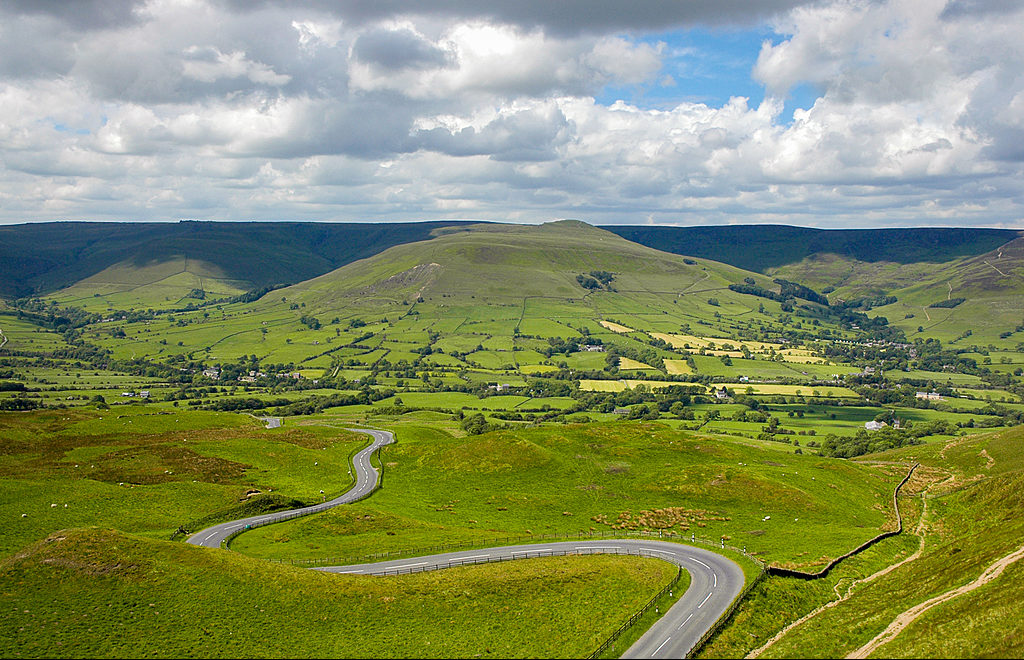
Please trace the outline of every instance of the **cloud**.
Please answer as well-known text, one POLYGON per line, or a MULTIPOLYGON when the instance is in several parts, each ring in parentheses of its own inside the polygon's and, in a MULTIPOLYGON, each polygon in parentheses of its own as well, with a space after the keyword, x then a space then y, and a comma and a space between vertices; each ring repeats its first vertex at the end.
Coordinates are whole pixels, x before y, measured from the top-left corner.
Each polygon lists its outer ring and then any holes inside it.
MULTIPOLYGON (((430 4, 411 0, 319 0, 306 3, 307 7, 334 14, 355 25, 364 25, 401 17, 417 17, 443 22, 478 21, 518 26, 528 31, 538 29, 557 35, 603 34, 635 30, 662 30, 695 25, 748 25, 803 4, 810 4, 805 0, 761 0, 753 4, 747 0, 637 0, 627 3, 610 0, 520 0, 513 2, 502 0, 436 0, 430 4)), ((236 11, 254 11, 271 7, 280 8, 292 4, 285 0, 225 0, 224 4, 236 11)))
POLYGON ((408 69, 428 69, 444 67, 450 64, 453 55, 438 47, 409 28, 390 29, 382 28, 374 28, 360 34, 353 45, 351 54, 360 62, 376 66, 389 71, 408 69))
MULTIPOLYGON (((0 222, 58 218, 419 219, 454 216, 523 221, 579 216, 598 222, 795 222, 802 224, 1011 224, 1024 218, 1024 76, 1018 31, 1024 15, 1013 3, 912 0, 757 3, 757 12, 742 16, 747 2, 475 2, 447 0, 429 5, 405 2, 151 2, 89 3, 95 15, 77 16, 67 3, 6 3, 0 10, 0 222), (736 26, 764 20, 759 55, 750 76, 765 88, 764 98, 741 93, 715 105, 687 100, 686 81, 666 64, 684 48, 678 26, 736 26), (629 102, 602 103, 609 91, 669 85, 677 99, 653 109, 629 102), (794 111, 789 95, 811 87, 815 98, 794 111)), ((712 29, 704 47, 687 53, 694 66, 715 43, 712 29)))

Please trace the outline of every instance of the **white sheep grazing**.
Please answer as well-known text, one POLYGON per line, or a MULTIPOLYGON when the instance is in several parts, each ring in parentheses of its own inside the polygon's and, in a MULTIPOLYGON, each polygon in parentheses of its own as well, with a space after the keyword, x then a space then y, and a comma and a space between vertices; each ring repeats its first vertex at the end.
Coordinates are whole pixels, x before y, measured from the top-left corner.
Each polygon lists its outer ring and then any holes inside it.
POLYGON ((27 512, 26 513, 21 514, 22 519, 23 518, 27 518, 28 516, 27 512))

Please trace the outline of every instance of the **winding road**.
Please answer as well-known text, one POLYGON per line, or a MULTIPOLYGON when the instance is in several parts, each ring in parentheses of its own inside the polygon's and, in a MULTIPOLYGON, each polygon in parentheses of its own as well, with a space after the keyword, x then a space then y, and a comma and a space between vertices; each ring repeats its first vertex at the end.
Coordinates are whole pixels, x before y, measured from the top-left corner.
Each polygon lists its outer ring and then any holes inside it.
MULTIPOLYGON (((684 568, 691 575, 691 583, 685 594, 624 653, 623 658, 683 658, 724 613, 743 588, 745 580, 743 571, 734 561, 704 548, 651 539, 573 540, 469 550, 364 564, 314 568, 319 571, 341 574, 393 575, 443 569, 457 566, 558 555, 627 554, 654 557, 684 568)), ((369 456, 380 447, 393 442, 392 433, 384 431, 352 429, 373 436, 373 442, 354 456, 353 462, 357 477, 356 485, 347 493, 330 501, 301 509, 273 513, 225 523, 200 531, 187 540, 191 544, 209 547, 221 547, 222 543, 240 530, 319 512, 360 499, 373 491, 378 483, 378 473, 370 464, 369 456)))
POLYGON ((200 531, 189 537, 187 542, 194 545, 218 548, 229 538, 241 530, 322 512, 340 505, 353 502, 369 495, 376 488, 379 477, 377 470, 370 463, 370 455, 379 448, 393 442, 393 434, 387 431, 356 429, 349 429, 356 432, 365 433, 373 436, 373 442, 353 456, 353 464, 356 475, 356 484, 344 494, 329 501, 302 508, 264 514, 219 524, 200 531))

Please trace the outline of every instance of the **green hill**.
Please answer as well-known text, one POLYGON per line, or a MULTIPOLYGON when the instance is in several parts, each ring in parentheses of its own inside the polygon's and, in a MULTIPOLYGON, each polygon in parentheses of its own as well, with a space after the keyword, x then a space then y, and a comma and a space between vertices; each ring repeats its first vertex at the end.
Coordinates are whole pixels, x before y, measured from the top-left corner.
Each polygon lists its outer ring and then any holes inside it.
POLYGON ((436 229, 457 224, 453 222, 403 223, 234 223, 204 222, 156 223, 92 223, 65 222, 0 226, 0 296, 9 298, 51 292, 77 283, 113 267, 121 271, 151 268, 164 262, 185 259, 206 264, 220 273, 221 277, 247 289, 302 281, 397 244, 426 239, 436 229))

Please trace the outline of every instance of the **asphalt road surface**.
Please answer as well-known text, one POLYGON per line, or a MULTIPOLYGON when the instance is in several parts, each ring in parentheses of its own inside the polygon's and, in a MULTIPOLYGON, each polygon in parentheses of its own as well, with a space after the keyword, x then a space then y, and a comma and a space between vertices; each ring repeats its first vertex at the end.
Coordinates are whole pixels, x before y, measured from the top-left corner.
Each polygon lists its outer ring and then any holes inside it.
POLYGON ((373 442, 354 456, 353 461, 356 477, 356 485, 344 494, 329 501, 299 509, 275 512, 224 523, 207 528, 189 537, 188 543, 201 546, 219 548, 225 540, 233 534, 247 527, 255 527, 310 514, 318 513, 340 505, 349 503, 367 496, 376 488, 379 476, 377 471, 370 463, 370 455, 380 447, 393 442, 393 434, 386 431, 350 429, 354 431, 368 434, 373 437, 373 442))
POLYGON ((691 583, 685 594, 639 639, 624 653, 623 658, 684 658, 700 638, 726 610, 744 587, 744 573, 736 563, 707 549, 663 541, 642 539, 603 539, 544 543, 471 550, 366 564, 316 568, 324 572, 373 575, 393 575, 441 569, 471 564, 569 554, 628 554, 655 557, 682 567, 690 573, 691 583))
MULTIPOLYGON (((625 554, 655 557, 682 567, 690 573, 691 583, 685 594, 642 636, 624 653, 623 658, 684 658, 700 638, 726 610, 744 587, 744 572, 735 562, 704 548, 651 539, 611 539, 589 540, 574 540, 470 550, 365 564, 315 568, 323 572, 372 575, 393 575, 441 569, 471 564, 571 554, 625 554)), ((373 442, 355 455, 353 462, 357 480, 355 486, 343 495, 327 502, 300 509, 271 513, 216 525, 192 535, 187 541, 194 545, 219 548, 228 537, 242 529, 316 513, 363 498, 376 488, 379 476, 370 463, 370 455, 380 447, 393 442, 393 435, 386 431, 351 429, 373 436, 373 442)))

